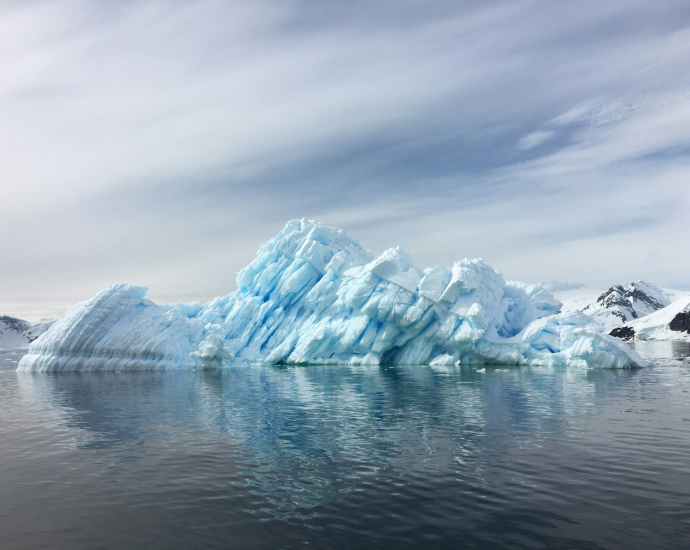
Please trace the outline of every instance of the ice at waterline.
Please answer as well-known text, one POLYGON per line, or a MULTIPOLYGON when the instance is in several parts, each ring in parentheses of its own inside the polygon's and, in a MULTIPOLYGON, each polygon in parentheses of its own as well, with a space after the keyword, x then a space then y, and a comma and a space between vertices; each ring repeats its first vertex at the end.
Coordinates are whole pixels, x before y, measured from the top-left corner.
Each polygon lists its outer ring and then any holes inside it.
POLYGON ((643 366, 645 362, 621 340, 604 334, 598 322, 584 314, 559 314, 560 302, 540 286, 504 280, 503 276, 479 259, 457 261, 450 269, 439 266, 421 271, 401 248, 390 248, 376 259, 343 231, 306 219, 290 221, 276 237, 262 245, 255 260, 238 274, 238 290, 202 305, 197 302, 159 305, 145 298, 147 288, 117 283, 89 300, 73 307, 33 343, 18 367, 22 371, 77 370, 161 369, 220 365, 225 361, 277 364, 315 363, 376 365, 382 363, 448 365, 463 363, 495 363, 517 365, 571 365, 621 368, 643 366))

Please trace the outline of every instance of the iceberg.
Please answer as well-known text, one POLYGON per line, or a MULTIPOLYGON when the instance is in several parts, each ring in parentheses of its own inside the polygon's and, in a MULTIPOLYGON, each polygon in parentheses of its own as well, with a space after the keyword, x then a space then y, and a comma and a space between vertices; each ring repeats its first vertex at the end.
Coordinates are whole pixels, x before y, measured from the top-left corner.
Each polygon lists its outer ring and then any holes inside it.
POLYGON ((479 259, 462 259, 451 267, 417 268, 404 250, 392 247, 376 258, 343 231, 304 219, 289 222, 275 238, 263 244, 254 260, 237 275, 237 291, 205 303, 156 304, 145 297, 147 288, 120 283, 107 288, 90 300, 72 307, 46 332, 33 342, 18 366, 18 371, 161 369, 217 366, 230 359, 235 363, 298 364, 416 364, 433 365, 482 364, 629 367, 643 366, 645 362, 621 340, 603 333, 599 322, 580 312, 558 313, 562 305, 543 287, 505 280, 502 275, 479 259))

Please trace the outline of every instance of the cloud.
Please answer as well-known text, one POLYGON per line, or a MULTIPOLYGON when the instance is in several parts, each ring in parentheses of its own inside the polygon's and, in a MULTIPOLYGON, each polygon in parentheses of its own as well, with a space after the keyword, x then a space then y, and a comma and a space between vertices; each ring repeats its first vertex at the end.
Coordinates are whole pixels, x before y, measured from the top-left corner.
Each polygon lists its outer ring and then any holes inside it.
POLYGON ((522 150, 528 150, 537 147, 542 144, 548 140, 554 135, 554 131, 536 131, 528 134, 521 138, 518 142, 518 148, 522 150))
POLYGON ((0 211, 1 305, 58 297, 65 303, 85 298, 105 285, 122 279, 151 286, 154 298, 204 298, 231 291, 236 273, 289 218, 307 216, 343 227, 375 251, 400 243, 422 265, 450 262, 464 256, 484 256, 511 277, 529 280, 562 279, 602 284, 646 276, 658 284, 689 284, 687 262, 673 254, 673 245, 688 236, 686 152, 690 150, 690 74, 683 69, 690 50, 690 20, 684 2, 551 3, 516 0, 480 3, 354 2, 350 3, 200 2, 89 3, 78 1, 7 3, 0 6, 0 163, 3 167, 0 211), (655 250, 654 263, 641 259, 655 250))

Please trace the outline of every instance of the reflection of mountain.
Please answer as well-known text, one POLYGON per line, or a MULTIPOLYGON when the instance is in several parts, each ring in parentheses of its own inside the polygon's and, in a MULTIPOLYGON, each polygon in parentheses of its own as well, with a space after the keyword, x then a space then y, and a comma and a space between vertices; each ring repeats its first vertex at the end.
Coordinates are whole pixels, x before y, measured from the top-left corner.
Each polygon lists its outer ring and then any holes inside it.
POLYGON ((482 468, 492 460, 481 441, 490 434, 492 438, 491 452, 508 452, 511 442, 505 426, 536 433, 561 431, 568 425, 570 413, 577 412, 595 395, 620 378, 636 375, 627 371, 619 373, 548 369, 489 370, 483 375, 470 368, 440 367, 256 367, 188 372, 97 373, 41 375, 17 373, 25 397, 46 408, 46 421, 61 429, 81 430, 92 435, 73 440, 82 448, 112 450, 128 460, 140 458, 148 445, 164 441, 173 448, 194 442, 201 464, 204 453, 222 449, 247 486, 271 503, 277 514, 286 514, 343 498, 343 479, 365 479, 367 475, 418 476, 431 469, 459 468, 463 475, 482 483, 482 468))

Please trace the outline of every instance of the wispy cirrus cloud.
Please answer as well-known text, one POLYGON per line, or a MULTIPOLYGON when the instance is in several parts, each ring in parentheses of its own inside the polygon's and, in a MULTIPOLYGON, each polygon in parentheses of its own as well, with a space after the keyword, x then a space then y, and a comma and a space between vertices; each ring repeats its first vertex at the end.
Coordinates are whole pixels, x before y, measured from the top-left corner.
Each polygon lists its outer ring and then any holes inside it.
POLYGON ((526 135, 519 140, 518 144, 518 148, 522 150, 528 150, 537 147, 541 145, 547 141, 554 135, 554 131, 537 130, 526 135))
POLYGON ((121 279, 149 285, 157 298, 205 298, 232 290, 235 272, 250 260, 261 241, 271 237, 289 219, 306 215, 346 228, 375 251, 400 243, 421 264, 449 263, 462 256, 482 256, 514 279, 577 279, 596 285, 645 276, 658 284, 689 285, 690 262, 677 253, 678 243, 689 237, 687 153, 690 149, 690 75, 684 68, 690 52, 690 19, 685 2, 588 2, 573 4, 529 1, 396 3, 175 2, 93 3, 74 1, 4 3, 0 8, 0 162, 3 167, 0 230, 11 237, 1 241, 3 304, 56 295, 68 302, 87 297, 104 285, 121 279))

